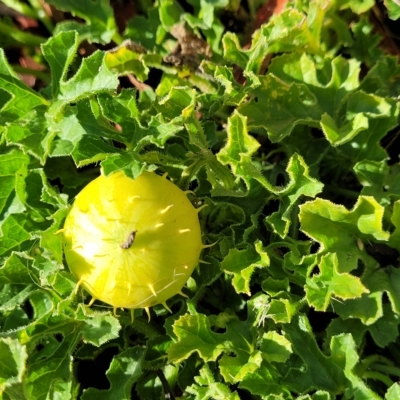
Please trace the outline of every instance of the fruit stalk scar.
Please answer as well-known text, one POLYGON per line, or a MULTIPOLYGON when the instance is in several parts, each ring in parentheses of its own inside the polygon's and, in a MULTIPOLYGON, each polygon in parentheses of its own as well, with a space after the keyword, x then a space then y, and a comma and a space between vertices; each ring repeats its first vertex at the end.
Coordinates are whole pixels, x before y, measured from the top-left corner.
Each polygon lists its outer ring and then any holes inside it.
POLYGON ((125 242, 124 242, 119 246, 123 249, 128 249, 133 245, 136 235, 137 231, 135 230, 128 235, 128 236, 125 242))

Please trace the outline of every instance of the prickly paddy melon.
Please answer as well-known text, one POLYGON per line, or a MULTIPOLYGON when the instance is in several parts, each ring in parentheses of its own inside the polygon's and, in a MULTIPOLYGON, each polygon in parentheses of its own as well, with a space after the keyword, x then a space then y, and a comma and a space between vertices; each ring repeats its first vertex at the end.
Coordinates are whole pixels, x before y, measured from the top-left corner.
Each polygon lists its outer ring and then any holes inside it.
POLYGON ((199 259, 202 245, 198 211, 187 198, 186 193, 166 178, 151 172, 144 172, 133 180, 120 171, 107 177, 102 175, 91 182, 78 194, 63 228, 66 260, 70 270, 78 280, 78 284, 85 288, 93 297, 111 305, 115 308, 147 308, 159 304, 165 304, 166 300, 179 292, 192 273, 199 259))

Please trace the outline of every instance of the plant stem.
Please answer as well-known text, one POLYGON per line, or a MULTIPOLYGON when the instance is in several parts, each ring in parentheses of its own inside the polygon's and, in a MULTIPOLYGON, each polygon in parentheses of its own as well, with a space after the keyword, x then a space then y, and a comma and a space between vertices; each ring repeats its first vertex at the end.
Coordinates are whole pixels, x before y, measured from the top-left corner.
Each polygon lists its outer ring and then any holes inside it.
POLYGON ((22 14, 35 20, 37 16, 35 12, 27 5, 20 2, 16 2, 15 0, 2 0, 2 1, 6 6, 20 14, 22 14))
POLYGON ((171 400, 175 400, 175 397, 163 372, 161 369, 158 369, 157 371, 157 375, 159 378, 163 386, 165 395, 165 398, 171 400))
POLYGON ((26 45, 33 46, 38 46, 46 41, 46 38, 28 33, 29 32, 24 32, 12 26, 0 21, 0 33, 1 33, 12 38, 18 42, 26 45))

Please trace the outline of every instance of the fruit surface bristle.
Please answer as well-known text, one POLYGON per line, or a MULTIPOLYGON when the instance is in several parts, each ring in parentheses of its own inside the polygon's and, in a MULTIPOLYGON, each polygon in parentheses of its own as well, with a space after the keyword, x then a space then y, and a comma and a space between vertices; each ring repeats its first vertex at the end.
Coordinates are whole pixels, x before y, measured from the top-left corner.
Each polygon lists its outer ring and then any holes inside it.
POLYGON ((169 205, 165 208, 160 211, 161 214, 163 214, 167 212, 169 210, 175 205, 173 204, 171 204, 169 205))

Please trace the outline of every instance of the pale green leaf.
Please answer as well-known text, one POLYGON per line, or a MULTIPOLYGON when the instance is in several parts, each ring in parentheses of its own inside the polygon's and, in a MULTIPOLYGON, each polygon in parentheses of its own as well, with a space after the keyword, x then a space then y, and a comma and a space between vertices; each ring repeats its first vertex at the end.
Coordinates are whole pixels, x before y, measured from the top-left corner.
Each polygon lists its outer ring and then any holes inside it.
POLYGON ((291 342, 286 339, 286 338, 275 331, 269 331, 263 335, 263 338, 260 349, 263 353, 263 357, 270 362, 274 362, 283 363, 287 361, 287 360, 293 352, 291 342))
POLYGON ((312 276, 308 279, 305 287, 306 295, 309 304, 314 307, 317 311, 326 311, 331 301, 333 301, 332 297, 338 297, 341 299, 352 299, 360 297, 364 293, 369 293, 368 289, 362 284, 359 278, 346 273, 342 273, 338 272, 338 259, 335 253, 328 253, 322 257, 318 266, 320 273, 312 276))
POLYGON ((318 199, 301 205, 299 217, 302 231, 321 245, 318 254, 323 255, 329 253, 336 253, 338 260, 338 272, 349 272, 357 267, 357 259, 365 259, 365 254, 360 250, 360 246, 358 240, 381 240, 385 241, 389 239, 389 233, 382 229, 382 220, 384 211, 383 207, 379 205, 375 199, 371 197, 360 196, 357 202, 350 212, 345 207, 335 204, 323 199, 318 199))
POLYGON ((255 268, 260 268, 267 267, 270 262, 268 254, 262 249, 262 242, 256 242, 254 247, 249 247, 244 250, 230 249, 228 254, 221 263, 221 268, 227 273, 233 275, 232 283, 238 293, 244 293, 251 296, 250 289, 250 280, 255 268))
POLYGON ((28 356, 26 347, 20 344, 18 340, 7 338, 0 338, 0 388, 6 388, 16 383, 22 382, 23 375, 25 370, 25 364, 28 356))

